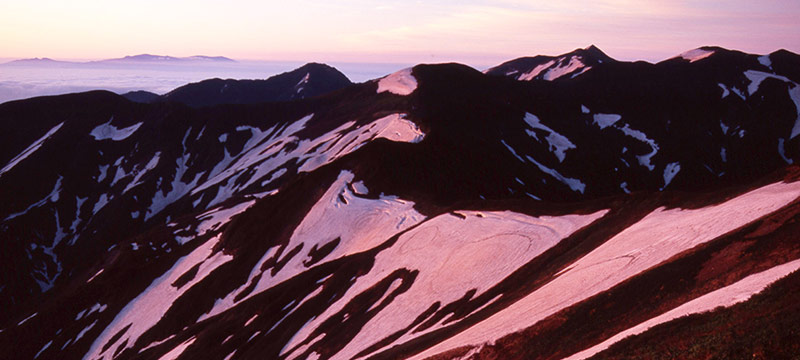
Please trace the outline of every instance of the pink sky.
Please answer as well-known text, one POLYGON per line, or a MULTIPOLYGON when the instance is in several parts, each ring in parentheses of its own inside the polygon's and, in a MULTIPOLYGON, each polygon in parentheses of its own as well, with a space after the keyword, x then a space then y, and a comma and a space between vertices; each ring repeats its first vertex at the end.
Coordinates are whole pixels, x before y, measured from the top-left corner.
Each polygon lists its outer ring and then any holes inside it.
POLYGON ((0 58, 49 57, 63 59, 97 59, 144 53, 186 56, 199 54, 228 56, 237 59, 392 62, 410 63, 456 61, 477 65, 493 64, 519 56, 542 54, 558 54, 594 44, 617 59, 658 61, 703 45, 715 45, 755 53, 766 53, 782 48, 800 53, 800 0, 712 1, 603 0, 521 1, 442 0, 426 1, 309 0, 279 1, 231 0, 224 3, 210 0, 137 1, 77 0, 26 0, 0 2, 0 58))

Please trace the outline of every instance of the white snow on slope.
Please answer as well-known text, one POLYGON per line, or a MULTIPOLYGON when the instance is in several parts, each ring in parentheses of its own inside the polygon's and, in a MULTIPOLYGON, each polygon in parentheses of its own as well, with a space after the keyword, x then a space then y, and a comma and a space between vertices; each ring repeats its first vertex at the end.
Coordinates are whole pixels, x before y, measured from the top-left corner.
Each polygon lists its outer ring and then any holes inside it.
POLYGON ((761 292, 769 285, 800 268, 800 260, 794 260, 759 273, 753 274, 730 285, 701 296, 662 314, 617 334, 599 344, 568 357, 564 360, 579 360, 588 358, 606 349, 613 344, 629 336, 640 334, 655 326, 687 315, 711 311, 719 307, 729 307, 748 300, 752 296, 761 292))
POLYGON ((12 169, 12 168, 25 159, 40 148, 44 142, 54 134, 62 127, 64 123, 63 122, 49 130, 47 133, 37 140, 24 150, 9 161, 0 171, 0 176, 12 169))
POLYGON ((517 77, 518 80, 524 81, 528 81, 532 80, 536 77, 543 71, 555 64, 556 60, 551 60, 543 64, 537 66, 529 72, 523 74, 517 77))
POLYGON ((41 353, 42 354, 46 349, 50 348, 49 347, 53 342, 53 340, 51 340, 42 347, 35 355, 33 359, 37 359, 41 353))
POLYGON ((38 315, 38 312, 36 312, 29 316, 17 323, 17 326, 21 326, 22 325, 29 320, 38 315))
POLYGON ((651 171, 655 169, 654 165, 652 165, 651 160, 652 157, 657 154, 659 148, 657 144, 654 140, 648 138, 646 134, 638 130, 633 129, 626 123, 625 126, 619 129, 626 135, 648 144, 652 150, 649 154, 641 155, 637 156, 637 159, 640 165, 647 167, 651 171))
POLYGON ((503 140, 501 140, 501 142, 516 158, 522 162, 525 162, 525 160, 517 154, 517 152, 509 145, 503 140))
POLYGON ((170 184, 170 190, 159 189, 157 190, 145 215, 145 221, 157 214, 167 206, 179 199, 193 189, 202 174, 198 174, 191 180, 185 183, 182 179, 184 175, 189 169, 187 162, 190 154, 186 154, 176 160, 176 172, 170 184))
MULTIPOLYGON (((189 169, 189 159, 192 153, 187 151, 185 141, 191 131, 191 127, 186 133, 182 141, 183 153, 181 157, 176 159, 176 164, 175 173, 170 184, 170 190, 166 190, 159 188, 155 193, 145 215, 145 221, 157 214, 162 210, 194 189, 203 173, 197 173, 189 182, 184 182, 183 178, 189 169)), ((158 153, 148 164, 145 171, 145 173, 150 166, 154 167, 158 162, 158 153)))
POLYGON ((99 196, 98 200, 94 205, 92 210, 92 214, 93 216, 97 214, 99 210, 100 210, 106 205, 107 205, 108 201, 112 199, 113 198, 110 198, 108 194, 104 193, 99 196))
POLYGON ((183 352, 192 344, 193 344, 197 337, 193 337, 185 341, 174 348, 159 358, 159 360, 173 360, 178 359, 183 352))
POLYGON ((593 67, 589 66, 586 66, 579 71, 574 73, 569 77, 572 79, 573 79, 579 76, 588 71, 593 67))
POLYGON ((720 83, 718 83, 718 85, 721 89, 723 92, 721 96, 721 98, 725 98, 726 97, 730 94, 730 90, 724 84, 720 83))
POLYGON ((379 80, 378 85, 377 93, 387 92, 386 91, 399 95, 410 95, 417 87, 417 81, 412 74, 412 68, 408 68, 396 72, 385 77, 379 80))
POLYGON ((141 122, 125 128, 119 129, 112 125, 113 117, 106 123, 98 126, 93 129, 89 134, 97 140, 103 140, 110 139, 114 141, 120 141, 125 139, 137 131, 139 127, 143 124, 141 122))
POLYGON ((310 75, 310 73, 306 73, 306 74, 295 86, 296 90, 296 94, 299 94, 304 88, 305 84, 309 81, 310 75))
POLYGON ((662 190, 666 188, 681 169, 679 162, 674 162, 666 165, 663 175, 664 182, 664 186, 661 188, 662 190))
POLYGON ((758 59, 759 63, 771 69, 771 61, 769 55, 762 55, 764 56, 759 56, 758 59))
POLYGON ((789 79, 783 76, 773 74, 760 71, 752 70, 748 70, 744 72, 744 74, 750 82, 748 86, 748 94, 752 96, 756 92, 760 86, 761 82, 768 78, 772 78, 786 82, 796 87, 798 85, 789 79))
POLYGON ((60 196, 62 176, 59 176, 55 183, 53 188, 49 194, 42 199, 31 205, 23 211, 11 214, 2 221, 7 221, 24 214, 34 208, 40 207, 44 205, 49 202, 55 203, 59 200, 60 196))
POLYGON ((219 183, 217 194, 208 206, 213 206, 223 201, 236 192, 244 189, 260 180, 263 187, 270 183, 264 179, 278 179, 282 167, 291 161, 301 164, 298 171, 303 172, 311 171, 335 160, 359 148, 375 138, 383 137, 393 141, 410 142, 420 142, 425 136, 414 123, 406 119, 404 114, 396 113, 381 118, 364 125, 356 126, 353 120, 314 139, 299 139, 297 133, 303 130, 313 114, 308 115, 278 131, 274 128, 265 131, 251 127, 241 127, 237 130, 250 130, 253 135, 247 142, 240 154, 229 155, 225 149, 225 158, 214 168, 205 182, 191 191, 192 196, 219 183), (236 181, 249 170, 253 175, 246 181, 236 181))
POLYGON ((568 186, 573 191, 577 191, 583 194, 585 190, 586 185, 581 181, 579 179, 569 178, 561 174, 555 170, 547 167, 540 163, 530 156, 526 154, 526 158, 531 162, 535 164, 541 171, 546 173, 568 186))
POLYGON ((800 197, 800 182, 771 184, 742 195, 721 204, 692 210, 659 208, 567 267, 557 278, 515 303, 472 327, 411 358, 421 359, 456 347, 481 344, 487 341, 492 342, 507 334, 520 331, 531 326, 557 312, 613 287, 630 278, 662 263, 675 255, 716 238, 777 210, 800 197))
POLYGON ((782 159, 788 164, 792 164, 793 160, 792 159, 787 157, 786 155, 785 144, 785 139, 779 137, 778 142, 778 152, 782 159))
POLYGON ((704 59, 714 54, 714 51, 699 49, 701 48, 696 48, 698 49, 691 50, 683 53, 678 56, 690 62, 690 63, 704 59))
POLYGON ((218 252, 213 254, 213 249, 219 240, 219 235, 208 240, 189 254, 177 260, 173 267, 161 276, 153 281, 148 288, 127 304, 95 340, 83 358, 84 360, 95 359, 112 359, 112 353, 123 343, 127 341, 125 348, 130 348, 143 333, 158 323, 174 302, 178 298, 222 264, 229 261, 234 257, 218 252), (175 288, 172 284, 182 275, 199 263, 199 268, 194 278, 179 288, 175 288), (116 334, 129 325, 131 327, 111 345, 105 353, 102 348, 116 334))
POLYGON ((752 70, 747 70, 744 74, 750 82, 748 86, 748 93, 751 95, 757 91, 762 81, 768 78, 772 78, 786 82, 789 84, 789 98, 793 101, 797 115, 794 126, 793 127, 789 139, 792 139, 798 135, 800 135, 800 85, 783 76, 781 76, 764 72, 752 70))
POLYGON ((607 114, 599 113, 593 115, 593 123, 603 129, 613 125, 621 119, 621 115, 615 114, 607 114))
MULTIPOLYGON (((532 129, 538 129, 546 131, 548 133, 546 140, 549 145, 549 149, 558 159, 562 163, 566 155, 566 151, 577 147, 566 137, 553 130, 547 126, 541 123, 540 119, 535 115, 529 113, 525 113, 524 120, 532 129)), ((540 141, 534 131, 530 130, 526 130, 527 133, 538 141, 540 141)))
MULTIPOLYGON (((440 302, 442 306, 459 299, 470 289, 477 290, 476 296, 486 291, 516 270, 579 229, 593 222, 607 213, 606 209, 587 215, 546 216, 534 217, 509 211, 493 212, 457 211, 465 219, 449 214, 440 215, 401 236, 394 246, 376 255, 375 264, 368 274, 359 278, 347 294, 298 332, 285 349, 291 349, 309 336, 317 326, 339 311, 356 295, 376 284, 397 269, 419 270, 419 274, 409 289, 399 296, 365 325, 354 339, 343 349, 334 355, 332 359, 350 359, 363 350, 395 332, 409 326, 415 318, 436 302, 440 302)), ((436 330, 442 327, 441 323, 423 331, 405 335, 384 348, 436 330)))
POLYGON ((788 139, 792 139, 799 135, 800 135, 800 85, 795 85, 790 91, 790 96, 795 105, 796 109, 798 113, 797 118, 793 127, 791 131, 790 138, 788 139))
MULTIPOLYGON (((195 230, 196 232, 196 236, 201 236, 205 234, 209 231, 213 231, 218 229, 232 220, 233 217, 243 212, 252 206, 257 201, 253 200, 249 200, 238 204, 229 208, 215 208, 197 216, 197 220, 201 221, 195 230)), ((190 238, 183 241, 178 241, 183 243, 192 239, 190 238)))
POLYGON ((563 76, 571 73, 584 67, 585 65, 578 56, 574 56, 569 59, 569 64, 549 69, 542 77, 545 81, 551 81, 563 76))
MULTIPOLYGON (((391 196, 382 196, 378 199, 369 199, 358 196, 351 191, 351 186, 354 175, 348 171, 343 171, 294 231, 281 257, 281 261, 286 253, 302 243, 302 251, 286 263, 282 269, 273 276, 270 268, 262 272, 261 265, 276 256, 277 248, 270 248, 252 270, 247 282, 224 299, 219 299, 207 315, 202 316, 200 320, 216 315, 234 306, 234 297, 261 273, 256 288, 250 294, 239 301, 243 301, 292 277, 308 268, 302 263, 308 260, 308 253, 315 246, 320 247, 337 238, 341 239, 338 246, 319 263, 321 263, 374 248, 387 240, 392 236, 422 221, 426 217, 413 209, 414 203, 391 196), (319 229, 324 229, 322 234, 319 229)), ((358 186, 362 192, 367 189, 363 184, 358 186)))
MULTIPOLYGON (((141 184, 140 179, 151 170, 156 167, 160 159, 160 152, 156 152, 149 162, 142 168, 135 166, 132 172, 134 175, 134 179, 127 185, 123 191, 123 194, 134 187, 141 184)), ((125 176, 130 175, 129 173, 125 176)))
POLYGON ((416 124, 406 119, 405 118, 406 114, 392 114, 379 119, 373 122, 377 128, 382 130, 377 131, 376 138, 385 138, 391 140, 391 141, 417 143, 423 140, 425 135, 416 124))
POLYGON ((800 85, 795 84, 790 90, 789 93, 790 97, 794 104, 798 114, 790 135, 790 139, 794 138, 798 135, 800 135, 800 85))

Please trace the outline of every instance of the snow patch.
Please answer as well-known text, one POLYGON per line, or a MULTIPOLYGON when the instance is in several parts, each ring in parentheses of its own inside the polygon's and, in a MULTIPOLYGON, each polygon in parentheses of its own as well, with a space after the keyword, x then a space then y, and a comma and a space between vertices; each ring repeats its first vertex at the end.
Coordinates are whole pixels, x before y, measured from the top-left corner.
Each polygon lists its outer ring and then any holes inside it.
POLYGON ((51 340, 43 346, 43 348, 36 353, 33 359, 34 359, 38 358, 40 354, 46 350, 51 345, 53 341, 51 340))
MULTIPOLYGON (((538 117, 527 112, 524 117, 524 121, 533 129, 539 129, 547 132, 548 134, 546 140, 549 146, 549 150, 558 158, 559 162, 563 162, 566 155, 566 151, 577 147, 566 137, 558 133, 547 126, 541 123, 538 117)), ((531 130, 525 130, 529 135, 539 140, 535 132, 531 130)))
MULTIPOLYGON (((194 189, 202 174, 196 174, 193 179, 185 183, 182 179, 189 169, 189 158, 192 153, 184 153, 181 157, 176 159, 176 166, 175 173, 170 184, 171 190, 167 191, 159 188, 154 195, 145 215, 145 221, 157 214, 162 210, 194 189)), ((158 161, 156 155, 155 160, 158 161)))
POLYGON ((120 141, 125 139, 132 135, 143 123, 141 122, 125 128, 120 129, 112 125, 113 117, 106 123, 98 126, 93 129, 89 134, 97 140, 105 140, 110 139, 114 141, 120 141))
POLYGON ((790 135, 790 140, 794 138, 798 135, 800 135, 800 85, 796 84, 789 90, 789 95, 795 106, 797 113, 798 114, 790 135))
POLYGON ((638 130, 630 128, 628 124, 625 124, 625 126, 619 129, 627 136, 632 137, 638 140, 648 144, 651 148, 652 152, 644 155, 640 155, 636 156, 638 161, 640 165, 647 167, 651 171, 655 169, 654 165, 652 165, 651 160, 652 157, 657 154, 659 148, 657 144, 654 140, 648 138, 646 134, 638 130))
POLYGON ((556 60, 551 60, 543 64, 537 66, 532 70, 519 76, 517 79, 523 81, 528 81, 532 80, 538 76, 541 72, 547 69, 556 63, 556 60))
POLYGON ((32 314, 19 322, 18 322, 17 326, 19 326, 23 324, 37 315, 38 315, 38 312, 36 312, 32 314))
POLYGON ((797 84, 793 82, 789 79, 783 76, 773 74, 760 71, 752 70, 748 70, 744 72, 744 74, 750 82, 748 86, 748 94, 752 96, 756 92, 760 86, 761 82, 768 78, 771 78, 783 81, 788 83, 796 88, 797 84))
POLYGON ((423 140, 425 135, 416 124, 406 119, 405 118, 406 114, 392 114, 374 121, 372 124, 375 124, 376 128, 380 129, 375 136, 377 138, 385 138, 397 142, 404 142, 417 143, 423 140))
POLYGON ((664 186, 661 188, 662 190, 666 188, 681 169, 679 162, 674 162, 666 165, 663 175, 664 182, 664 186))
POLYGON ((569 64, 549 69, 542 77, 544 80, 549 81, 555 80, 563 76, 571 73, 584 67, 586 65, 576 56, 570 57, 569 64))
POLYGON ((49 194, 39 201, 31 205, 23 211, 11 214, 4 219, 4 221, 7 221, 17 217, 25 214, 32 209, 40 207, 44 205, 49 202, 55 203, 59 200, 60 196, 62 176, 59 176, 53 188, 49 194))
POLYGON ((599 113, 593 115, 593 123, 603 129, 613 125, 621 119, 621 115, 615 114, 607 114, 599 113))
POLYGON ((714 54, 714 51, 701 49, 700 48, 692 50, 683 53, 678 56, 690 62, 690 63, 704 59, 714 54))
POLYGON ((722 89, 723 93, 722 92, 721 98, 725 98, 726 97, 730 94, 730 90, 724 84, 720 83, 718 83, 718 86, 722 89))
POLYGON ((778 141, 778 150, 779 154, 784 161, 788 164, 792 164, 793 160, 792 159, 787 157, 785 151, 785 141, 783 138, 779 138, 778 141))
POLYGON ((772 66, 771 61, 769 55, 762 55, 764 56, 759 56, 758 59, 759 63, 767 67, 768 68, 772 69, 771 64, 772 66))
POLYGON ((518 159, 523 162, 525 162, 525 160, 517 154, 515 150, 503 140, 501 140, 501 143, 518 159))
POLYGON ((255 203, 255 200, 250 200, 238 204, 229 208, 217 208, 206 212, 198 216, 197 215, 197 220, 202 222, 197 226, 196 231, 197 236, 205 235, 209 231, 213 231, 218 229, 232 220, 233 217, 245 211, 255 203))
POLYGON ((417 87, 417 81, 412 74, 412 68, 407 68, 389 75, 379 80, 378 85, 377 93, 388 92, 403 96, 411 94, 417 87))
POLYGON ((527 159, 535 164, 541 171, 546 173, 568 186, 572 191, 576 191, 582 194, 584 193, 586 185, 578 179, 569 178, 564 176, 555 170, 547 167, 538 162, 530 156, 526 155, 527 159))
POLYGON ((59 130, 63 126, 63 122, 49 130, 45 135, 38 139, 32 144, 16 156, 7 164, 0 170, 0 176, 9 171, 20 162, 22 161, 38 150, 43 144, 43 143, 59 130))
POLYGON ((173 349, 162 356, 158 360, 174 360, 180 357, 180 356, 189 346, 193 344, 197 337, 193 337, 188 340, 180 344, 173 349))

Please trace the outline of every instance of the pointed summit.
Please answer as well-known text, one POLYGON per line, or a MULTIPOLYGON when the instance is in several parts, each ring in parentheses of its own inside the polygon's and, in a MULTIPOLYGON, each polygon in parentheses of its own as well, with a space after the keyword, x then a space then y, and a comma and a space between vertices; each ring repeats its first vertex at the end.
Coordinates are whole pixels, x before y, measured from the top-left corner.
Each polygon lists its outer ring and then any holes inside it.
POLYGON ((584 49, 575 50, 588 59, 601 60, 598 62, 615 62, 615 60, 606 54, 599 48, 592 44, 588 47, 584 49))

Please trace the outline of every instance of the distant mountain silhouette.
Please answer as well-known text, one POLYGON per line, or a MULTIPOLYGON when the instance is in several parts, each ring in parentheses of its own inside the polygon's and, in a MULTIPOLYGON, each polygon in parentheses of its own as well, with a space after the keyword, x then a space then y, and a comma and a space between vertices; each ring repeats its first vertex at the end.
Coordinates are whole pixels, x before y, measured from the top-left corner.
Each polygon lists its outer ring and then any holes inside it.
POLYGON ((120 95, 131 101, 141 103, 151 103, 159 100, 161 96, 155 93, 150 92, 141 90, 136 91, 131 91, 120 95))
POLYGON ((76 62, 64 61, 56 60, 49 58, 45 57, 43 58, 34 58, 14 60, 6 63, 0 64, 0 66, 57 66, 66 65, 81 64, 76 62))
POLYGON ((162 96, 159 100, 179 102, 194 107, 208 106, 222 104, 248 104, 264 102, 286 101, 316 96, 340 89, 353 84, 346 76, 336 69, 328 65, 316 63, 308 63, 300 68, 262 80, 211 79, 185 85, 175 89, 162 96))
POLYGON ((235 60, 221 56, 209 56, 199 55, 187 57, 179 57, 145 54, 140 54, 118 58, 82 62, 54 60, 46 57, 15 60, 6 63, 0 64, 0 66, 53 66, 68 65, 81 66, 104 65, 129 64, 174 64, 209 63, 235 63, 235 60))

